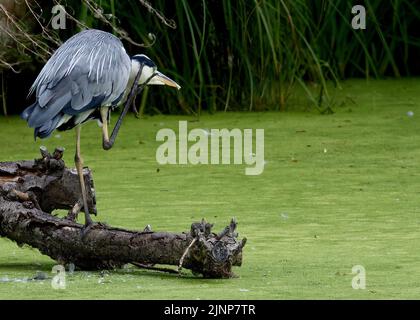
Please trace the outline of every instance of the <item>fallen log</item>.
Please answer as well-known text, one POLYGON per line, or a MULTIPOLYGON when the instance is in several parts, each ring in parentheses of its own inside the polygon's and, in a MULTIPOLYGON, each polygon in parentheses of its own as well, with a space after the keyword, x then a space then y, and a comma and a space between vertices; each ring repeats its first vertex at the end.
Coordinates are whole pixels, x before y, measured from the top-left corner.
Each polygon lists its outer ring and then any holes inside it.
MULTIPOLYGON (((45 148, 41 148, 42 158, 31 161, 0 162, 0 236, 9 238, 19 245, 25 244, 37 249, 43 254, 47 255, 61 264, 74 264, 77 268, 85 270, 112 269, 119 268, 128 263, 149 268, 155 265, 171 265, 188 269, 205 277, 224 278, 233 276, 232 266, 240 266, 242 261, 242 249, 246 242, 245 238, 239 241, 234 219, 220 234, 212 233, 212 224, 204 221, 193 223, 189 231, 181 233, 153 232, 148 226, 142 231, 133 231, 112 227, 98 222, 88 229, 76 222, 77 215, 82 208, 81 193, 76 170, 66 168, 63 159, 63 149, 59 148, 51 155, 45 148), (69 209, 69 214, 64 218, 60 218, 52 214, 55 209, 69 209)), ((96 214, 96 200, 91 170, 84 168, 84 175, 88 196, 89 213, 96 214)))

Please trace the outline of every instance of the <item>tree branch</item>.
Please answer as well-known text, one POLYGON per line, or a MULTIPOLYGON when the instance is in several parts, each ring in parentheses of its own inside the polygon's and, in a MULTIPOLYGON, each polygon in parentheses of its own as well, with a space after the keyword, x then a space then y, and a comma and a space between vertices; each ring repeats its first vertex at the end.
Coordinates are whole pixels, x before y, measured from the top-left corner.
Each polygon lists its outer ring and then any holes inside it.
MULTIPOLYGON (((0 236, 9 238, 19 245, 27 244, 62 264, 74 263, 79 269, 104 269, 119 268, 128 263, 149 268, 155 265, 171 265, 189 269, 206 277, 221 278, 233 276, 232 266, 240 266, 242 261, 242 249, 246 241, 245 237, 242 241, 237 240, 236 225, 234 220, 218 235, 211 231, 213 226, 205 221, 193 223, 188 233, 152 232, 148 226, 144 231, 134 231, 116 228, 99 223, 86 231, 82 225, 75 222, 75 218, 80 210, 80 190, 76 170, 66 168, 62 159, 63 149, 57 149, 51 156, 45 148, 41 150, 42 158, 32 161, 4 162, 0 164, 0 236), (69 209, 69 214, 66 219, 50 215, 56 209, 69 209)), ((84 176, 88 193, 89 212, 96 213, 92 173, 89 169, 84 169, 84 176)))

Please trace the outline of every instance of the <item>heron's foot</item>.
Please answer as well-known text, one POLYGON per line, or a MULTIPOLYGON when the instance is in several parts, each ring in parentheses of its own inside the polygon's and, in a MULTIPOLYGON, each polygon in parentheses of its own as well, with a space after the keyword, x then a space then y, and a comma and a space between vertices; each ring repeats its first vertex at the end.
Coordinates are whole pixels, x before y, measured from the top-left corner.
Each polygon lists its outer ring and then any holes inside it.
POLYGON ((97 226, 97 223, 92 221, 88 222, 87 221, 81 230, 81 233, 82 239, 86 239, 85 238, 89 232, 97 226))
POLYGON ((114 144, 109 141, 105 141, 104 139, 103 144, 103 149, 106 150, 110 150, 112 147, 113 145, 114 144))
POLYGON ((85 239, 89 232, 96 229, 103 229, 109 227, 105 224, 100 222, 96 222, 90 221, 90 222, 85 224, 81 230, 81 233, 82 239, 85 239))
POLYGON ((94 224, 95 223, 91 223, 87 225, 85 223, 84 227, 81 230, 81 235, 82 241, 84 241, 87 235, 91 230, 94 224))

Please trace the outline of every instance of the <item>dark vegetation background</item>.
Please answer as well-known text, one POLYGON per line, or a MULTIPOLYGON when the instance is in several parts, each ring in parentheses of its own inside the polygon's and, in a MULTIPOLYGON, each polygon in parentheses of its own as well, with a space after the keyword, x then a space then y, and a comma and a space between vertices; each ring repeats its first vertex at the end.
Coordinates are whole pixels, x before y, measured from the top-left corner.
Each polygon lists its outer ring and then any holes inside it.
POLYGON ((322 112, 334 111, 335 102, 330 93, 331 83, 338 87, 341 80, 354 77, 373 78, 416 76, 420 75, 420 1, 396 0, 387 1, 373 0, 365 1, 331 0, 200 0, 154 1, 150 3, 143 0, 118 1, 114 0, 46 1, 21 0, 17 1, 1 0, 0 5, 0 72, 2 113, 18 113, 31 102, 25 98, 30 86, 50 54, 67 38, 86 27, 97 28, 112 32, 121 38, 129 54, 144 53, 151 57, 163 71, 182 85, 182 91, 156 89, 148 91, 137 102, 142 113, 200 114, 203 110, 210 112, 223 111, 241 111, 286 110, 295 107, 289 100, 296 89, 307 97, 307 108, 315 108, 322 112), (67 11, 67 29, 54 31, 51 26, 51 7, 59 2, 67 11), (357 4, 365 5, 367 13, 367 30, 354 30, 351 26, 352 17, 351 8, 357 4))

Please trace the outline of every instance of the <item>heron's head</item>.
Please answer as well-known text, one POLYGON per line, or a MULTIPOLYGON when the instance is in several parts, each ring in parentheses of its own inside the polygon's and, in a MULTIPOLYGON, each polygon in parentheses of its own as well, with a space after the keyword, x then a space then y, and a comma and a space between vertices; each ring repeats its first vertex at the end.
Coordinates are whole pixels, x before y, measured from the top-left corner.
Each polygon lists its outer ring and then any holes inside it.
POLYGON ((131 58, 132 64, 132 73, 135 77, 140 69, 142 70, 138 83, 139 85, 143 84, 150 85, 165 85, 179 89, 181 88, 176 82, 157 70, 156 64, 147 56, 142 54, 137 54, 139 55, 135 55, 131 58))

